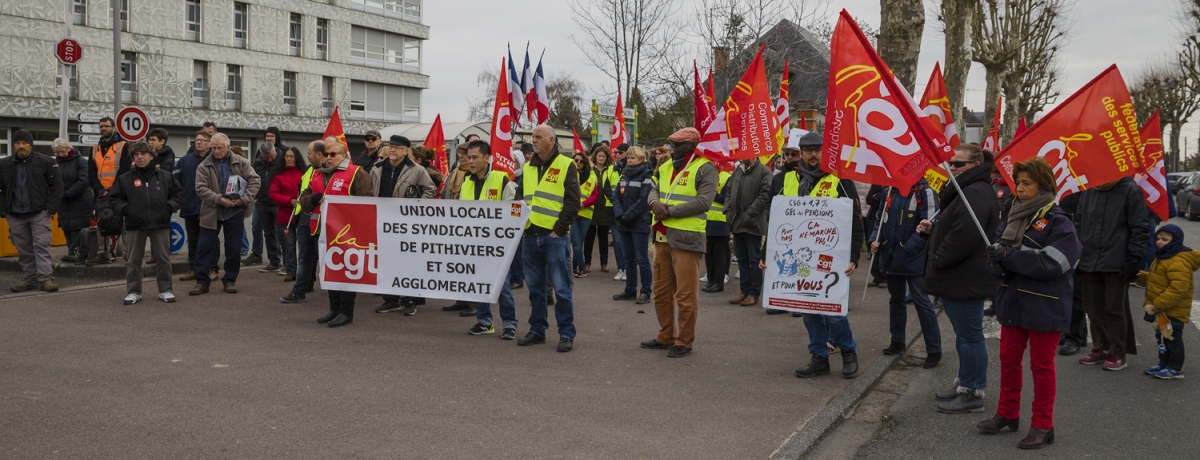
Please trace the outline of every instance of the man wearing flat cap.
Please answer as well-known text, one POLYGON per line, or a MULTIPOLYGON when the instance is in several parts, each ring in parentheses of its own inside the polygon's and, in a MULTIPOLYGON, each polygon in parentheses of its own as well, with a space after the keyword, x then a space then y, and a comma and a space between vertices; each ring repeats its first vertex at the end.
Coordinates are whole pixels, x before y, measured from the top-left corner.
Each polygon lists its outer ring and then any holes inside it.
POLYGON ((670 160, 663 162, 653 176, 655 184, 649 195, 648 200, 654 219, 652 231, 655 248, 653 267, 654 302, 660 330, 656 338, 640 343, 644 349, 668 349, 667 357, 684 357, 692 352, 697 315, 700 268, 706 249, 706 233, 707 213, 716 194, 719 180, 719 170, 709 160, 699 155, 696 149, 701 135, 695 128, 683 128, 669 137, 673 150, 670 160))
POLYGON ((380 132, 376 130, 369 130, 365 133, 363 138, 366 148, 361 154, 354 158, 353 163, 369 172, 378 161, 386 159, 388 152, 384 151, 382 144, 383 142, 380 132))
MULTIPOLYGON (((370 174, 373 196, 384 198, 408 198, 431 199, 435 197, 437 189, 427 171, 414 161, 411 151, 411 141, 404 136, 392 135, 390 139, 387 157, 374 164, 370 174)), ((424 298, 404 297, 383 294, 384 303, 376 309, 376 314, 400 310, 404 316, 416 315, 416 306, 425 304, 424 298)))

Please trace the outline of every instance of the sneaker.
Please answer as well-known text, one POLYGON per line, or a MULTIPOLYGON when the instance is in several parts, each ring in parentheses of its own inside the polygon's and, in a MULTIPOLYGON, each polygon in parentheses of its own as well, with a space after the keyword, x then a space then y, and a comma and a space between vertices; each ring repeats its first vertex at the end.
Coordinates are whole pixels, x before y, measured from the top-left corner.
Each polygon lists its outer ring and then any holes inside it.
POLYGON ((740 269, 735 275, 735 277, 736 279, 740 279, 740 269))
POLYGON ((705 275, 700 278, 699 281, 702 282, 708 282, 708 277, 706 273, 705 275))
POLYGON ((188 281, 193 280, 195 279, 195 275, 194 271, 190 270, 187 271, 187 272, 179 277, 179 280, 184 281, 188 281))
POLYGON ((468 330, 468 334, 473 335, 491 334, 495 332, 494 325, 485 325, 478 323, 468 330))
POLYGON ((1098 364, 1104 363, 1107 359, 1109 355, 1107 352, 1096 349, 1093 349, 1091 353, 1086 356, 1079 358, 1078 363, 1087 365, 1098 364))
POLYGON ((165 303, 176 303, 176 296, 170 291, 165 292, 161 292, 158 296, 159 300, 165 303))
POLYGON ((515 340, 516 329, 514 328, 504 328, 501 337, 502 340, 515 340))
POLYGON ((255 254, 251 254, 241 261, 241 265, 252 265, 259 264, 263 262, 262 256, 255 254))
POLYGON ((630 300, 635 300, 637 297, 636 293, 632 292, 624 291, 620 293, 612 296, 613 300, 621 301, 630 300))
POLYGON ((402 305, 401 312, 403 316, 414 316, 417 312, 416 303, 411 299, 402 299, 399 305, 402 305))
POLYGON ((651 302, 651 296, 649 292, 642 292, 638 297, 634 304, 647 304, 651 302))
POLYGON ((1166 367, 1160 364, 1157 364, 1144 370, 1144 373, 1148 375, 1152 375, 1160 371, 1166 367))
POLYGON ((280 266, 277 264, 268 264, 267 266, 261 269, 260 268, 260 272, 267 273, 272 272, 276 272, 280 270, 280 266))
POLYGON ((623 271, 621 273, 621 279, 622 281, 627 280, 627 272, 623 271))
POLYGON ((724 283, 726 283, 726 285, 729 281, 729 277, 726 273, 726 275, 724 275, 724 283))
POLYGON ((618 270, 616 274, 613 279, 616 280, 623 280, 625 277, 625 271, 623 270, 618 270))
POLYGON ((1110 356, 1103 364, 1103 369, 1110 371, 1116 371, 1124 369, 1127 367, 1127 363, 1126 359, 1122 358, 1118 358, 1110 356))
POLYGON ((1174 370, 1167 365, 1156 372, 1150 374, 1159 379, 1184 379, 1184 373, 1174 370))
POLYGON ((293 292, 289 292, 286 296, 280 298, 281 303, 291 304, 298 303, 302 303, 306 301, 306 299, 304 295, 293 292))
POLYGON ((130 305, 134 304, 138 302, 142 299, 141 295, 134 293, 130 293, 124 298, 123 305, 130 305))
POLYGON ((281 267, 278 271, 277 274, 280 276, 286 276, 288 275, 286 269, 281 267))
POLYGON ((402 307, 399 302, 385 302, 380 306, 375 309, 375 313, 385 313, 395 311, 402 309, 402 307))

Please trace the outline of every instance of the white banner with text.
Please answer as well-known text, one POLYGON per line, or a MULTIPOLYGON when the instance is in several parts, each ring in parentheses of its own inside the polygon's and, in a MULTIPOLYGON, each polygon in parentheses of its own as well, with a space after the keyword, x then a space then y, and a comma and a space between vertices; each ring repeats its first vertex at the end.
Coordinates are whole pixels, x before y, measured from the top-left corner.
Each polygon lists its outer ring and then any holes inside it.
POLYGON ((764 308, 844 317, 847 313, 849 283, 844 271, 849 267, 852 223, 852 200, 845 198, 786 197, 777 195, 772 202, 765 257, 767 267, 764 271, 764 308))

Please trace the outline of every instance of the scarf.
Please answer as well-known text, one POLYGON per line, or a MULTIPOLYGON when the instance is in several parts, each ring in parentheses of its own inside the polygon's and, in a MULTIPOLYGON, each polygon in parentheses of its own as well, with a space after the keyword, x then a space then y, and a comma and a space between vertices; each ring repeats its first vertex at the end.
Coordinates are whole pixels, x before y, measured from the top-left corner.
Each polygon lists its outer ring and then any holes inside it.
POLYGON ((819 167, 820 166, 811 168, 804 162, 800 162, 798 170, 801 175, 801 179, 799 187, 799 194, 802 196, 808 195, 812 190, 815 185, 825 174, 819 167))
POLYGON ((1161 260, 1170 258, 1181 252, 1191 251, 1191 249, 1183 245, 1184 238, 1184 234, 1180 227, 1173 224, 1167 224, 1160 227, 1155 234, 1163 232, 1166 232, 1172 235, 1172 240, 1161 248, 1157 248, 1156 253, 1156 259, 1161 260))
POLYGON ((1020 247, 1026 231, 1031 224, 1035 216, 1044 208, 1054 202, 1056 194, 1046 191, 1026 201, 1014 201, 1007 218, 1007 223, 999 243, 1014 247, 1020 247))

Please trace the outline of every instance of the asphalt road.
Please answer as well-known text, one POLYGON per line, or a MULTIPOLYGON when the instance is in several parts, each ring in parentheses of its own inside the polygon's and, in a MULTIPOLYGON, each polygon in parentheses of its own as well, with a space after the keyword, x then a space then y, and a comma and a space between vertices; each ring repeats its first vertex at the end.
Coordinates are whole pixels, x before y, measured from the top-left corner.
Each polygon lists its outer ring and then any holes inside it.
MULTIPOLYGON (((185 294, 192 284, 176 281, 179 303, 168 305, 152 300, 123 307, 123 285, 0 299, 0 458, 469 458, 765 458, 849 382, 839 377, 798 380, 792 372, 807 363, 807 338, 799 318, 765 315, 761 308, 730 306, 735 279, 724 294, 702 294, 695 353, 682 359, 667 359, 664 352, 638 349, 637 342, 653 337, 658 327, 651 307, 610 300, 623 284, 598 270, 576 283, 578 337, 573 353, 555 353, 554 342, 525 348, 494 335, 474 337, 465 332, 475 321, 439 310, 447 302, 433 301, 412 317, 372 313, 380 298, 360 294, 355 324, 334 330, 314 323, 327 309, 326 296, 318 290, 304 305, 281 305, 277 299, 289 288, 278 275, 243 270, 236 296, 216 291, 197 298, 185 294)), ((866 303, 860 302, 863 271, 852 278, 852 317, 864 369, 888 342, 885 290, 870 288, 866 303)), ((516 291, 521 335, 527 330, 527 290, 516 291)), ((154 299, 154 284, 147 282, 145 295, 154 299)))
MULTIPOLYGON (((1020 458, 1195 458, 1200 450, 1200 438, 1195 438, 1195 428, 1200 425, 1200 414, 1195 410, 1200 399, 1200 374, 1196 374, 1195 356, 1188 356, 1189 375, 1183 380, 1159 380, 1143 374, 1141 370, 1158 363, 1152 327, 1139 319, 1144 290, 1131 287, 1130 296, 1134 310, 1139 354, 1129 356, 1129 368, 1116 372, 1102 371, 1099 366, 1078 365, 1079 356, 1056 356, 1058 390, 1055 409, 1055 444, 1038 451, 1020 451, 1015 445, 1028 432, 1032 385, 1026 364, 1020 432, 985 435, 976 432, 973 425, 995 414, 999 386, 998 351, 999 325, 990 317, 985 325, 989 354, 988 387, 984 414, 949 415, 936 412, 933 393, 951 385, 957 370, 957 356, 949 351, 940 366, 931 371, 908 365, 896 365, 873 394, 863 400, 891 401, 884 409, 863 407, 863 416, 850 415, 847 422, 824 440, 813 458, 876 458, 899 459, 952 458, 1008 459, 1020 458), (869 423, 874 433, 860 434, 869 423)), ((1171 221, 1185 230, 1185 243, 1200 249, 1200 223, 1178 218, 1171 221)), ((1187 350, 1200 350, 1200 328, 1188 327, 1183 334, 1187 350)), ((952 344, 955 337, 945 316, 941 317, 943 344, 952 344)), ((911 352, 923 354, 920 340, 911 352)))

